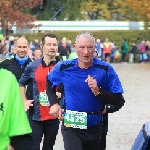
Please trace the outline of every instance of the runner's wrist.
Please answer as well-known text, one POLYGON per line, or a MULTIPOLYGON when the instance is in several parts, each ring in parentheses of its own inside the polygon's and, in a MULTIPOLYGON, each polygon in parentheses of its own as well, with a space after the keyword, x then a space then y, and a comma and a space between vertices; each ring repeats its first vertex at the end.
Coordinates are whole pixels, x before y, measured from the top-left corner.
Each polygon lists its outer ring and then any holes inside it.
POLYGON ((27 102, 27 99, 25 98, 22 100, 25 102, 27 102))
POLYGON ((60 104, 57 103, 55 103, 50 106, 58 106, 60 104))
POLYGON ((100 93, 100 88, 99 86, 97 92, 94 93, 95 96, 98 96, 100 93))

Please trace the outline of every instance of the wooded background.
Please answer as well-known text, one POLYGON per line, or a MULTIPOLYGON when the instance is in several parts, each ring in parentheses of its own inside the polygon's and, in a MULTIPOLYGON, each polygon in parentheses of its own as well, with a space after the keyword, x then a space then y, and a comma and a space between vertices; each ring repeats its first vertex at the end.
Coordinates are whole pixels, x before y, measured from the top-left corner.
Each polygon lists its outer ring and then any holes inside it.
POLYGON ((145 23, 145 29, 148 29, 148 23, 150 20, 150 1, 148 0, 94 0, 0 0, 0 21, 3 32, 7 29, 11 29, 11 25, 15 23, 18 27, 23 28, 31 28, 35 26, 33 23, 36 20, 57 20, 62 21, 69 20, 67 21, 82 20, 106 20, 129 21, 144 21, 145 23), (10 25, 7 25, 9 21, 10 25))

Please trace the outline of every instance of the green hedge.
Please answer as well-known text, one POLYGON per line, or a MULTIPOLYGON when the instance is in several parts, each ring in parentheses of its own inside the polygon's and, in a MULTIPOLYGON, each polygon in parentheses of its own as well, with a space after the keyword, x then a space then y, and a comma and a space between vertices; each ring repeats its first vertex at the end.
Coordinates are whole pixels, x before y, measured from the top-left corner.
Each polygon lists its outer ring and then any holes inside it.
MULTIPOLYGON (((97 38, 98 38, 104 41, 106 39, 104 38, 109 38, 109 40, 113 40, 115 43, 115 45, 120 46, 122 42, 125 38, 129 40, 129 45, 138 38, 140 38, 140 40, 150 40, 150 31, 142 30, 133 30, 129 31, 131 30, 125 31, 116 30, 114 31, 88 31, 91 32, 97 40, 97 38)), ((53 33, 55 33, 58 37, 60 41, 62 37, 66 37, 66 38, 71 40, 73 45, 73 43, 74 43, 76 35, 80 33, 82 31, 53 31, 53 33)), ((29 41, 34 41, 35 39, 39 39, 37 40, 41 41, 42 36, 47 33, 34 33, 30 34, 24 34, 29 41)), ((18 36, 21 34, 14 34, 14 36, 18 36)))
MULTIPOLYGON (((125 38, 129 40, 129 45, 131 48, 132 43, 139 38, 140 40, 136 42, 141 42, 141 40, 150 40, 150 31, 144 30, 138 30, 124 31, 116 30, 114 31, 88 31, 91 32, 97 40, 97 38, 98 38, 104 41, 106 39, 104 38, 109 38, 109 40, 114 40, 116 47, 117 45, 120 50, 121 44, 125 38)), ((58 37, 59 41, 60 39, 61 41, 62 37, 65 37, 73 42, 71 43, 74 44, 75 39, 76 35, 80 33, 82 31, 53 31, 58 37)), ((33 33, 31 34, 24 34, 28 41, 35 41, 33 40, 38 39, 40 42, 41 40, 43 35, 47 33, 33 33)), ((139 60, 139 53, 137 53, 136 58, 136 62, 140 61, 139 60)), ((21 34, 14 34, 14 36, 21 36, 21 34)), ((127 56, 127 61, 128 59, 128 54, 127 56)), ((130 48, 129 49, 130 52, 130 48)))

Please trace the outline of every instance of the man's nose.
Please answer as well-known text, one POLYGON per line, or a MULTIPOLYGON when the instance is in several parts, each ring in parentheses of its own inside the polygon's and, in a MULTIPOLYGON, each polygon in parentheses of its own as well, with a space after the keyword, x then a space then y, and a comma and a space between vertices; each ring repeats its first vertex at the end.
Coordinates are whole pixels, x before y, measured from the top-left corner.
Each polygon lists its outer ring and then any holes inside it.
POLYGON ((87 54, 88 52, 88 48, 86 46, 84 49, 84 54, 87 54))

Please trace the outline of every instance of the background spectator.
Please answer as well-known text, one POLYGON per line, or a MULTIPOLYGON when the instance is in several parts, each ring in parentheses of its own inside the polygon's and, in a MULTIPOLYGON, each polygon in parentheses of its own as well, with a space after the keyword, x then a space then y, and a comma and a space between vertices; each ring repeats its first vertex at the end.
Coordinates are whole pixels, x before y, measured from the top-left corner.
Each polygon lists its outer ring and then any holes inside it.
POLYGON ((71 52, 71 48, 69 44, 67 44, 67 40, 66 37, 63 37, 61 41, 61 43, 59 43, 58 50, 58 51, 60 54, 60 56, 62 60, 66 60, 71 52))

